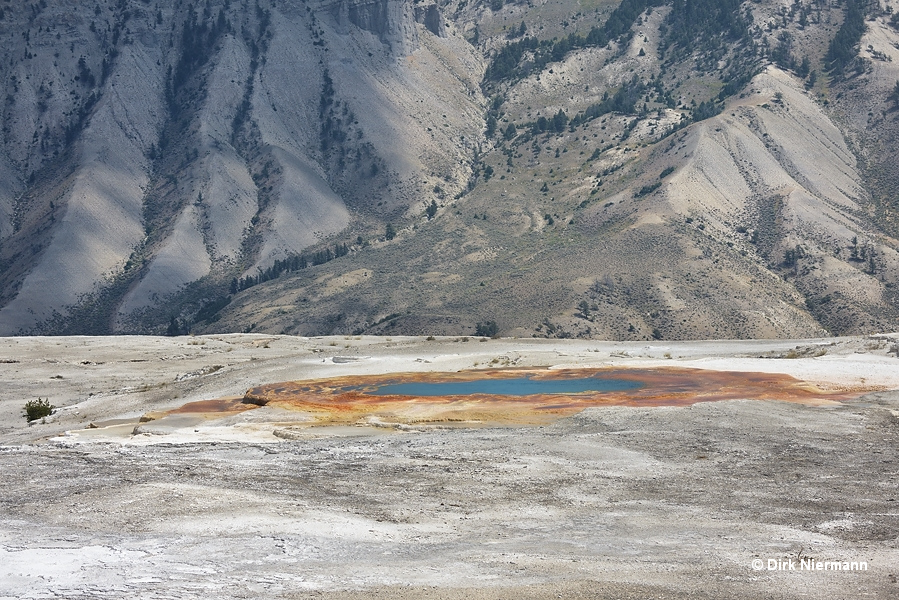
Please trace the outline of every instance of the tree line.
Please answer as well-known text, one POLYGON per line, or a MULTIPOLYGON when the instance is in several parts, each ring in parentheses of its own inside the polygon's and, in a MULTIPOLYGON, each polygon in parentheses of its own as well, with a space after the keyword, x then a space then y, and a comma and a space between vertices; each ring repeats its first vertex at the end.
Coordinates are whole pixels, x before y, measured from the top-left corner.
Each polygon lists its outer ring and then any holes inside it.
POLYGON ((283 259, 276 259, 272 265, 264 270, 260 269, 256 275, 248 275, 244 277, 232 279, 229 290, 232 295, 260 284, 280 277, 283 273, 301 270, 310 266, 316 266, 349 254, 349 246, 345 243, 337 243, 333 249, 329 247, 318 251, 309 256, 297 254, 293 254, 283 259))
POLYGON ((840 75, 855 59, 858 53, 858 46, 866 28, 864 20, 866 7, 865 0, 848 0, 844 21, 829 45, 825 59, 831 71, 840 75))
POLYGON ((583 48, 602 47, 628 33, 635 20, 648 8, 662 5, 664 0, 623 0, 602 26, 595 26, 584 36, 572 33, 560 39, 550 40, 538 40, 534 37, 529 36, 505 46, 497 52, 486 69, 484 79, 484 83, 493 83, 509 79, 517 80, 527 75, 530 70, 541 71, 548 63, 561 61, 568 52, 583 48), (526 52, 534 52, 532 69, 524 69, 520 66, 521 60, 526 52))

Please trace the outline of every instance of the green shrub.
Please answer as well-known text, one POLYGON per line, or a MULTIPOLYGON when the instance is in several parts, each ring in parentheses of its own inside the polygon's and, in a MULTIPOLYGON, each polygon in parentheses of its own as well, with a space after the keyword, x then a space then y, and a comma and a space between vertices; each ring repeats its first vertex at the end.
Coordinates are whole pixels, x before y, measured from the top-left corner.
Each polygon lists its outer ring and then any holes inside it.
POLYGON ((650 194, 662 186, 662 181, 657 181, 653 183, 641 187, 635 195, 634 198, 639 198, 650 194))
POLYGON ((476 328, 476 335, 483 337, 492 337, 494 338, 498 336, 498 328, 497 324, 493 321, 488 321, 484 323, 477 323, 476 328))
POLYGON ((50 415, 55 407, 49 403, 49 399, 43 399, 39 398, 35 401, 28 401, 25 405, 26 417, 29 422, 38 419, 45 417, 50 415))

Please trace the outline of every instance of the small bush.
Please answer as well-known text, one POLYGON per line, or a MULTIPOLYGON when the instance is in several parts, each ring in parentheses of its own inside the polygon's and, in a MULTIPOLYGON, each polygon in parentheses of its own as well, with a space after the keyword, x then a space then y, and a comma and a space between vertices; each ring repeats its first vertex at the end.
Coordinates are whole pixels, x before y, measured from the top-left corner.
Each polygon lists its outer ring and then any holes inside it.
POLYGON ((662 186, 662 181, 657 181, 653 183, 642 187, 641 187, 639 191, 635 194, 634 198, 639 198, 650 194, 662 186))
POLYGON ((35 401, 28 401, 25 405, 26 417, 29 422, 34 420, 43 418, 52 414, 52 412, 55 407, 50 404, 48 399, 43 399, 39 398, 35 401))

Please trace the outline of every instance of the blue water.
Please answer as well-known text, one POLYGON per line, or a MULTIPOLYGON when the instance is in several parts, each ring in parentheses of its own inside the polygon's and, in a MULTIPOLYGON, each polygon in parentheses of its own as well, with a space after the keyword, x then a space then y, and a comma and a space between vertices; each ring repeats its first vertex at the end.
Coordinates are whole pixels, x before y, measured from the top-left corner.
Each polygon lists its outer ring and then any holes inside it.
POLYGON ((430 383, 426 382, 415 382, 388 384, 364 392, 371 395, 438 396, 455 396, 479 394, 515 396, 525 396, 537 394, 575 394, 589 392, 619 391, 637 388, 642 384, 633 381, 614 379, 604 379, 592 377, 573 379, 532 379, 528 377, 507 379, 488 379, 465 381, 454 381, 430 383))

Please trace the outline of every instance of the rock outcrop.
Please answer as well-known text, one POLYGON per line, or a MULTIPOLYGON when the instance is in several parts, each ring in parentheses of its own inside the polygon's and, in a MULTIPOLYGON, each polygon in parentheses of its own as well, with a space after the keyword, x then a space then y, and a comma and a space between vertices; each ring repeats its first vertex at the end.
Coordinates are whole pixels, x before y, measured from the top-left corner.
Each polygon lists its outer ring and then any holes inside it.
POLYGON ((422 6, 417 4, 414 8, 415 20, 425 26, 427 30, 439 37, 446 37, 447 33, 444 19, 437 4, 429 4, 422 6))

